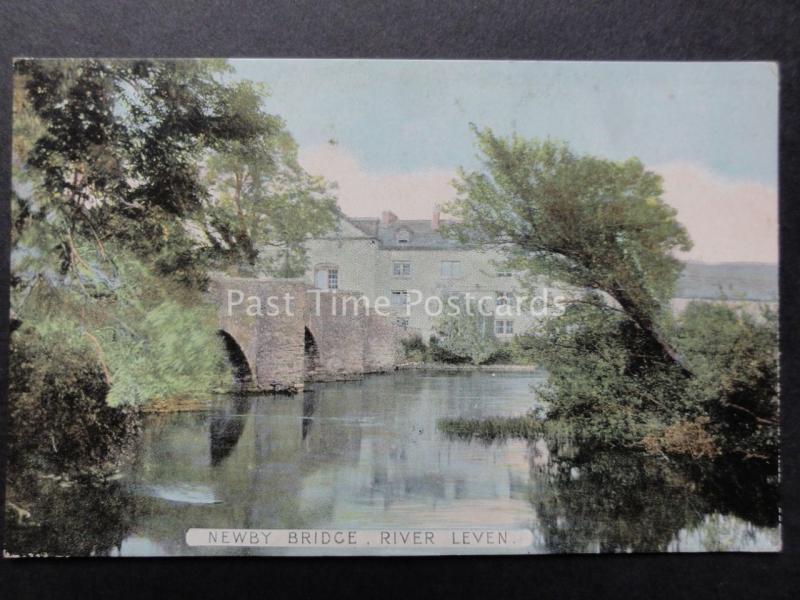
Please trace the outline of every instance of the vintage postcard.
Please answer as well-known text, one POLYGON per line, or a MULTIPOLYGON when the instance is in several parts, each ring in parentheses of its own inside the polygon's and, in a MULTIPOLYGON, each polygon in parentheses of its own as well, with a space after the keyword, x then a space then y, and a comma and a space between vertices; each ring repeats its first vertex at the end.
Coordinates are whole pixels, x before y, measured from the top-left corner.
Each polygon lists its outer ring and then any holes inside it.
POLYGON ((780 551, 778 337, 778 69, 774 63, 704 63, 248 59, 16 59, 13 68, 10 390, 4 556, 405 555, 660 552, 771 552, 780 551))

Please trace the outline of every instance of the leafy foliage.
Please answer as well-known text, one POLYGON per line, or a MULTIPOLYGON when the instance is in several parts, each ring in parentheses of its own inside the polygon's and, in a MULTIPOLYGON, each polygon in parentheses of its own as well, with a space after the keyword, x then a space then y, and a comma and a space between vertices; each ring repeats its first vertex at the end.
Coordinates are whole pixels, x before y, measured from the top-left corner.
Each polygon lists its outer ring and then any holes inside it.
POLYGON ((695 376, 688 380, 642 353, 641 340, 630 322, 617 314, 584 304, 571 306, 564 316, 548 321, 538 332, 519 337, 520 348, 549 371, 548 383, 538 393, 548 404, 547 419, 569 423, 582 442, 607 447, 641 447, 653 453, 676 454, 712 458, 720 453, 776 461, 778 440, 777 365, 777 325, 774 313, 766 312, 760 320, 733 306, 696 302, 691 303, 670 329, 670 337, 695 376))
POLYGON ((678 349, 686 358, 686 363, 695 375, 686 392, 699 403, 710 420, 709 427, 723 449, 740 454, 748 458, 759 458, 773 461, 777 459, 779 439, 778 420, 778 320, 775 311, 764 309, 757 315, 727 305, 695 302, 689 304, 680 317, 674 336, 678 349))
POLYGON ((494 317, 492 312, 481 308, 477 301, 469 301, 464 297, 447 299, 449 305, 437 319, 435 326, 437 333, 436 341, 431 343, 446 355, 450 355, 457 360, 446 360, 446 357, 439 357, 444 362, 457 362, 458 358, 467 359, 473 364, 478 365, 489 359, 496 350, 498 343, 494 334, 494 317), (459 310, 451 309, 454 305, 459 310))
MULTIPOLYGON (((93 241, 102 254, 104 244, 113 239, 140 256, 149 258, 158 272, 192 282, 203 278, 196 270, 197 246, 184 226, 184 219, 192 219, 206 227, 204 211, 209 195, 200 178, 200 164, 205 152, 236 140, 246 142, 270 131, 271 123, 255 105, 235 101, 242 95, 242 85, 224 85, 215 77, 226 69, 221 61, 108 61, 86 60, 52 61, 23 60, 15 62, 15 73, 27 104, 38 122, 41 135, 30 141, 27 155, 18 159, 25 166, 17 183, 16 229, 38 226, 57 241, 56 247, 48 247, 46 254, 58 253, 60 274, 87 265, 76 246, 76 237, 93 241)), ((232 250, 218 243, 209 249, 218 253, 232 250)), ((31 133, 28 128, 15 131, 17 139, 31 133)))
POLYGON ((116 481, 94 482, 92 486, 72 485, 63 487, 52 480, 30 480, 15 483, 16 492, 22 493, 29 518, 20 523, 7 504, 4 538, 5 551, 12 555, 47 556, 108 556, 113 554, 134 529, 136 524, 137 499, 124 482, 116 481))
POLYGON ((725 304, 692 303, 677 321, 671 315, 668 302, 681 267, 672 251, 689 249, 691 243, 685 230, 675 219, 675 211, 663 202, 660 178, 636 160, 617 162, 572 153, 564 144, 547 141, 497 138, 490 130, 476 132, 484 158, 484 171, 460 174, 457 199, 445 209, 459 220, 447 228, 451 236, 480 247, 498 246, 505 252, 509 268, 526 273, 531 286, 541 274, 577 288, 563 315, 549 319, 514 342, 517 354, 526 361, 542 364, 549 372, 548 384, 537 391, 547 405, 547 420, 566 425, 589 448, 640 448, 649 452, 712 459, 721 454, 777 461, 777 328, 775 316, 768 312, 758 319, 725 304))
POLYGON ((403 350, 403 354, 406 360, 412 362, 423 362, 427 359, 428 353, 428 348, 421 335, 415 334, 401 339, 401 345, 403 350))
POLYGON ((275 135, 261 136, 253 143, 232 142, 208 156, 206 177, 221 215, 229 215, 227 221, 220 217, 216 223, 216 229, 231 232, 229 236, 250 241, 246 265, 240 265, 240 271, 257 266, 279 277, 296 277, 304 274, 306 257, 304 243, 308 238, 322 235, 336 228, 340 217, 330 185, 321 178, 308 175, 297 162, 297 146, 289 134, 281 129, 275 135), (259 247, 265 246, 269 251, 259 253, 259 247))
POLYGON ((140 405, 148 400, 188 394, 204 393, 223 382, 228 369, 224 349, 216 333, 216 313, 214 308, 203 301, 195 291, 153 275, 146 266, 125 252, 116 252, 117 276, 111 279, 99 277, 85 279, 85 287, 92 290, 91 295, 70 286, 55 286, 44 283, 32 286, 23 301, 14 301, 16 315, 43 335, 56 334, 60 331, 69 331, 87 344, 101 364, 110 387, 107 400, 111 405, 130 404, 140 405))
POLYGON ((137 429, 138 422, 132 409, 107 406, 108 384, 93 348, 77 336, 62 329, 53 329, 43 336, 24 324, 12 337, 10 357, 9 412, 9 480, 13 482, 15 478, 26 470, 42 473, 64 474, 71 477, 106 473, 129 448, 130 433, 137 429))
POLYGON ((543 274, 565 284, 601 292, 611 298, 642 331, 643 339, 667 362, 678 361, 674 351, 666 343, 656 324, 663 304, 670 296, 681 267, 671 250, 688 250, 691 245, 686 229, 675 219, 675 211, 662 200, 661 177, 649 171, 636 159, 620 162, 575 154, 564 144, 551 141, 526 140, 515 135, 509 139, 499 138, 488 129, 476 132, 483 159, 483 171, 463 172, 455 183, 458 195, 444 210, 457 219, 445 229, 462 242, 485 247, 498 247, 506 252, 508 269, 539 275, 543 274))
POLYGON ((691 412, 685 401, 683 379, 676 371, 652 359, 635 325, 618 312, 597 308, 592 298, 588 303, 575 304, 568 307, 563 316, 549 319, 536 332, 518 337, 521 352, 544 367, 549 374, 547 385, 538 390, 539 397, 548 404, 548 419, 569 423, 582 442, 611 447, 620 445, 633 447, 647 434, 660 428, 677 414, 685 414, 691 412))

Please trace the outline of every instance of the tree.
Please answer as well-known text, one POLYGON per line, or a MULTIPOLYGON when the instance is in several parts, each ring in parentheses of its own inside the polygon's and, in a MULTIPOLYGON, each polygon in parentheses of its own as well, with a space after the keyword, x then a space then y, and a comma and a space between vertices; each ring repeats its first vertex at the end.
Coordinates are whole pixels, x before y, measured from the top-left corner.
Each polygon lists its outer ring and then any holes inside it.
POLYGON ((533 274, 544 273, 561 282, 605 293, 614 303, 602 300, 596 304, 606 310, 621 310, 636 326, 646 341, 652 357, 675 366, 684 374, 689 375, 675 351, 667 342, 658 326, 663 306, 670 296, 682 266, 672 251, 690 249, 691 243, 685 228, 675 219, 676 212, 663 201, 661 178, 648 170, 636 159, 617 162, 591 156, 576 155, 565 144, 552 141, 525 140, 515 135, 507 139, 497 137, 489 128, 481 131, 475 129, 483 158, 483 171, 462 172, 456 182, 457 198, 444 209, 457 219, 445 229, 461 241, 483 247, 498 247, 505 251, 509 268, 533 274))
MULTIPOLYGON (((241 100, 247 93, 246 84, 224 85, 218 76, 228 69, 223 61, 122 61, 74 60, 54 61, 22 60, 15 62, 15 76, 40 130, 30 144, 26 155, 17 159, 23 166, 15 190, 15 225, 20 238, 27 227, 56 239, 57 271, 78 280, 93 267, 79 249, 78 238, 89 241, 98 263, 113 270, 113 259, 105 250, 110 240, 152 263, 157 272, 190 282, 202 280, 202 260, 207 254, 235 253, 239 247, 230 240, 199 248, 185 225, 188 219, 207 229, 208 192, 200 178, 200 165, 206 152, 237 141, 245 143, 270 133, 274 125, 254 102, 241 100)), ((28 133, 20 129, 17 140, 28 133)), ((49 247, 44 257, 54 257, 49 247)))
POLYGON ((661 180, 636 160, 617 162, 574 154, 562 143, 497 138, 487 129, 477 133, 486 168, 481 172, 460 173, 457 198, 446 210, 460 220, 447 227, 450 234, 479 247, 497 246, 505 252, 510 268, 524 272, 531 281, 541 274, 582 289, 579 297, 568 303, 563 314, 546 320, 516 340, 520 356, 547 368, 548 380, 536 393, 546 406, 545 423, 568 430, 575 441, 587 448, 623 447, 665 456, 715 460, 727 456, 761 461, 769 470, 777 466, 777 328, 775 316, 767 311, 758 319, 725 304, 692 304, 675 319, 668 306, 681 265, 672 252, 690 248, 688 234, 661 197, 661 180))
POLYGON ((239 238, 251 240, 246 263, 252 268, 257 263, 271 273, 281 277, 299 277, 305 272, 306 253, 304 243, 310 238, 320 236, 333 230, 338 226, 340 215, 332 192, 333 187, 322 178, 313 176, 304 171, 297 160, 297 147, 292 137, 282 129, 275 135, 261 137, 254 143, 243 144, 239 142, 229 144, 221 151, 213 153, 207 162, 209 186, 222 207, 231 206, 236 221, 221 227, 217 220, 217 228, 233 231, 239 238), (259 253, 259 248, 267 248, 267 252, 259 253))
POLYGON ((465 297, 456 299, 450 298, 442 315, 437 319, 436 328, 438 335, 435 342, 431 342, 432 347, 436 347, 456 357, 464 357, 469 359, 473 364, 478 365, 488 360, 497 349, 497 341, 494 334, 494 316, 492 312, 483 307, 476 301, 468 301, 465 297), (457 310, 451 308, 457 306, 457 310))

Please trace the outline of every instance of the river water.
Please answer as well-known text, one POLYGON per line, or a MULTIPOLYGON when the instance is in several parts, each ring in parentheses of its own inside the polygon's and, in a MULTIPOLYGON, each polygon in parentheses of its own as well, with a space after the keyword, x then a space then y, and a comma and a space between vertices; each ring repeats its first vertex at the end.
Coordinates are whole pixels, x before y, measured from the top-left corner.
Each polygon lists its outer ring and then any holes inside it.
MULTIPOLYGON (((428 529, 433 528, 530 529, 534 543, 523 551, 530 553, 630 551, 770 551, 780 549, 776 496, 770 488, 754 494, 752 480, 741 478, 720 484, 718 478, 674 472, 657 459, 612 455, 583 456, 569 445, 515 440, 488 442, 451 438, 436 429, 440 418, 523 415, 536 405, 535 387, 543 380, 534 374, 402 371, 351 382, 316 384, 299 396, 219 396, 207 412, 167 414, 148 417, 135 459, 122 479, 96 498, 74 491, 71 502, 53 503, 54 531, 83 529, 83 553, 118 555, 285 554, 287 549, 188 547, 183 540, 187 528, 328 529, 428 529), (92 522, 69 523, 70 510, 93 509, 92 522)), ((294 555, 313 551, 291 549, 294 555)), ((334 555, 348 550, 326 550, 334 555)))

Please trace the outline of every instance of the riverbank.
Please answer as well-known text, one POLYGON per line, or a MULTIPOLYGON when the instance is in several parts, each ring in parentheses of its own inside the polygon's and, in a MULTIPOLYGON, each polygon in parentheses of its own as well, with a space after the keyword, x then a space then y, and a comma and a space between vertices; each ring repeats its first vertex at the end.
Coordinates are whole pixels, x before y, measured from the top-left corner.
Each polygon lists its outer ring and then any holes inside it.
POLYGON ((543 369, 535 365, 498 364, 486 365, 460 364, 456 364, 425 362, 414 362, 410 363, 404 363, 397 365, 397 370, 411 370, 409 369, 436 371, 453 371, 460 372, 467 371, 490 372, 538 373, 543 373, 543 369))
MULTIPOLYGON (((141 409, 142 413, 149 414, 158 414, 188 412, 201 412, 210 410, 214 395, 236 393, 246 395, 260 395, 269 393, 251 386, 246 388, 236 389, 218 389, 208 394, 201 393, 191 397, 180 397, 152 400, 144 404, 141 409)), ((535 365, 522 365, 504 364, 488 365, 454 364, 426 362, 406 363, 397 365, 395 370, 403 371, 408 370, 419 370, 435 372, 473 372, 496 373, 534 373, 544 375, 544 370, 535 365)), ((330 379, 313 381, 313 383, 327 383, 363 380, 364 375, 348 377, 344 376, 338 379, 330 379)), ((382 371, 370 374, 385 374, 393 371, 382 371)), ((293 392, 302 391, 302 388, 293 392)))
POLYGON ((152 400, 144 404, 142 408, 142 413, 151 414, 155 414, 185 412, 197 412, 210 410, 212 402, 212 395, 200 395, 191 397, 181 397, 164 399, 152 400))

